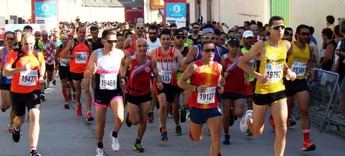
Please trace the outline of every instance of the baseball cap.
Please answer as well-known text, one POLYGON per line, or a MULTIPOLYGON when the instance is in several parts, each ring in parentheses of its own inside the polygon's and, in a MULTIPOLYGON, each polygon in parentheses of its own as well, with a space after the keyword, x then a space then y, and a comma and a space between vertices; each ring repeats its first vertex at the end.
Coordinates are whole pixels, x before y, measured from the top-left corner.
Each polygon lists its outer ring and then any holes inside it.
POLYGON ((243 38, 254 37, 254 35, 252 31, 251 30, 248 30, 244 31, 242 36, 243 38))
POLYGON ((184 35, 183 30, 181 29, 176 29, 173 34, 174 36, 183 35, 184 35))
POLYGON ((240 40, 238 38, 234 37, 231 38, 226 42, 230 45, 239 46, 240 44, 240 40))

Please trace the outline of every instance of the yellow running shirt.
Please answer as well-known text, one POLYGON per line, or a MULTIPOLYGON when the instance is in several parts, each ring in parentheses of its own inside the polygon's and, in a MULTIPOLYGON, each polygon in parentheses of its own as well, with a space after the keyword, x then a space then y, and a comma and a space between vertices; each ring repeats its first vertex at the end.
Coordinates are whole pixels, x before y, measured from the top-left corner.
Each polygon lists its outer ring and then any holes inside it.
POLYGON ((265 75, 268 80, 265 84, 263 84, 258 81, 256 82, 255 93, 258 94, 263 94, 274 93, 280 91, 285 90, 285 87, 283 83, 283 79, 284 65, 286 62, 287 49, 286 48, 285 41, 279 41, 278 46, 277 48, 272 48, 266 40, 264 43, 265 50, 264 54, 261 59, 258 72, 262 75, 265 75))

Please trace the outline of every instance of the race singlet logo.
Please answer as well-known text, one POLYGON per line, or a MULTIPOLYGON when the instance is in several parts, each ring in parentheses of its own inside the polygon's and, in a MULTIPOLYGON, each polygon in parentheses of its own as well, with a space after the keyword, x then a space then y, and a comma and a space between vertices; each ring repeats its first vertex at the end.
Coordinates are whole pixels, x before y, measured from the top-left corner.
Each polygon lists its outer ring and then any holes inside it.
POLYGON ((279 82, 282 78, 283 72, 284 64, 266 64, 266 68, 265 71, 266 77, 268 80, 268 82, 273 83, 279 82))
POLYGON ((76 52, 75 55, 76 53, 75 63, 78 64, 86 64, 87 60, 88 54, 87 52, 76 52))
POLYGON ((116 90, 117 88, 117 74, 113 73, 108 73, 110 74, 101 74, 100 77, 100 84, 99 86, 101 90, 116 90))
POLYGON ((160 71, 159 74, 161 81, 166 84, 170 84, 172 77, 172 71, 160 71))
POLYGON ((292 67, 292 71, 295 72, 297 77, 300 77, 305 75, 306 70, 307 66, 306 63, 295 61, 294 63, 293 61, 292 67))
POLYGON ((38 71, 36 70, 33 70, 29 71, 22 71, 20 72, 19 85, 24 86, 36 86, 36 81, 38 78, 38 71))
POLYGON ((215 101, 216 87, 207 87, 205 91, 206 92, 200 93, 198 91, 197 102, 198 103, 203 104, 207 104, 214 103, 215 101))

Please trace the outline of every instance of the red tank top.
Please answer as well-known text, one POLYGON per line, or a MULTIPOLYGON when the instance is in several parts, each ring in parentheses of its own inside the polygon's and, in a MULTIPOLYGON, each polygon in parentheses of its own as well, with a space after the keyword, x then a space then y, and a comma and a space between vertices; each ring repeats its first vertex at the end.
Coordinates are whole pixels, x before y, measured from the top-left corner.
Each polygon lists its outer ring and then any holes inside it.
POLYGON ((169 48, 168 53, 163 53, 161 47, 160 47, 156 49, 156 56, 157 67, 158 73, 163 83, 177 86, 177 74, 178 73, 173 71, 175 70, 177 71, 177 64, 178 64, 177 60, 177 56, 174 54, 175 48, 171 47, 169 48))
POLYGON ((224 66, 223 67, 224 71, 228 71, 229 75, 226 80, 224 88, 224 92, 240 94, 243 94, 244 92, 245 84, 244 73, 242 69, 240 69, 236 64, 236 67, 232 68, 231 66, 233 65, 233 61, 230 60, 229 57, 225 56, 223 57, 226 57, 224 66), (228 70, 230 68, 233 70, 228 70))
POLYGON ((132 55, 131 57, 132 59, 132 63, 129 69, 129 74, 126 91, 127 91, 127 93, 133 96, 140 96, 148 94, 151 92, 150 86, 151 74, 151 70, 152 72, 151 66, 152 62, 150 58, 143 64, 139 64, 138 59, 137 61, 136 55, 132 55))
POLYGON ((78 42, 75 38, 74 41, 75 46, 72 51, 72 55, 77 55, 76 57, 71 59, 70 64, 70 72, 77 73, 83 73, 86 68, 87 65, 89 60, 90 55, 90 51, 88 45, 87 46, 87 41, 83 42, 78 42))
POLYGON ((215 62, 210 66, 206 65, 203 65, 201 61, 199 60, 195 61, 195 63, 197 67, 195 73, 191 76, 190 80, 190 84, 193 85, 199 86, 200 85, 207 85, 208 87, 204 93, 191 92, 189 103, 190 103, 189 106, 192 107, 202 109, 206 109, 217 108, 218 106, 218 99, 216 94, 217 90, 217 86, 219 78, 221 75, 221 70, 219 67, 219 63, 215 62))

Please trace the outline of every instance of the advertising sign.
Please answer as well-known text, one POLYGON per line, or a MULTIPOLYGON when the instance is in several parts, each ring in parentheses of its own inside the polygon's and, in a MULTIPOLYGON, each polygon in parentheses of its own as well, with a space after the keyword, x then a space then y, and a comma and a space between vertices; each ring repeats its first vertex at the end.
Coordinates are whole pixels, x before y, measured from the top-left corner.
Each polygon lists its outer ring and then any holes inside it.
POLYGON ((186 26, 186 3, 166 3, 166 23, 169 25, 173 23, 175 23, 177 26, 177 28, 184 27, 186 26))

